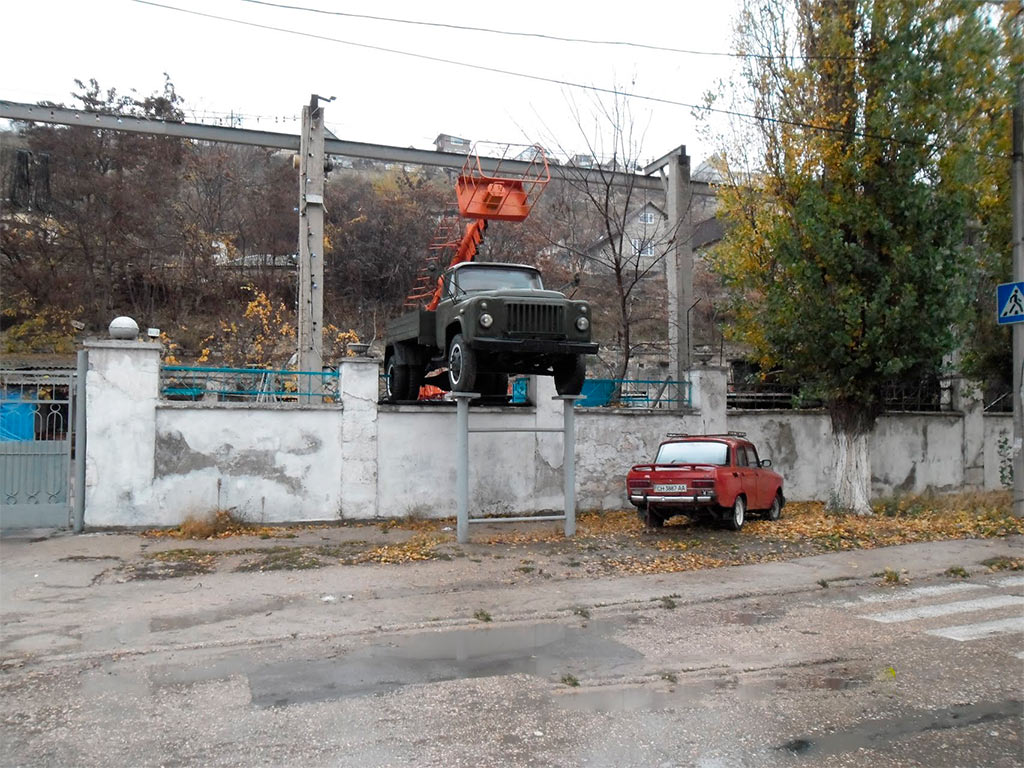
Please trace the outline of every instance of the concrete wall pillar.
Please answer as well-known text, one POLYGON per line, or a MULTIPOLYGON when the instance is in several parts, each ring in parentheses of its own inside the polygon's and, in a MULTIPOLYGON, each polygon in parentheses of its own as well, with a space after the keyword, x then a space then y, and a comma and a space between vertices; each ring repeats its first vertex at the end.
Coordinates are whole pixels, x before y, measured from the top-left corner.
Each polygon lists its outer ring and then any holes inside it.
POLYGON ((985 488, 985 431, 982 389, 979 384, 958 377, 952 380, 950 388, 950 403, 953 410, 961 412, 963 416, 963 476, 965 486, 978 489, 985 488))
POLYGON ((85 524, 91 526, 144 524, 148 518, 153 486, 156 427, 156 407, 159 395, 159 368, 161 347, 158 343, 120 340, 86 341, 88 361, 86 409, 88 429, 85 492, 85 524))
MULTIPOLYGON (((342 458, 340 471, 341 493, 341 516, 350 519, 375 517, 379 515, 378 502, 378 420, 379 365, 376 359, 355 357, 344 359, 340 365, 340 390, 342 405, 342 458)), ((380 458, 390 471, 401 471, 401 468, 391 467, 385 456, 380 458)))
POLYGON ((699 412, 702 433, 725 433, 727 429, 726 409, 727 401, 727 371, 720 367, 703 366, 689 371, 689 379, 691 383, 691 406, 699 412))

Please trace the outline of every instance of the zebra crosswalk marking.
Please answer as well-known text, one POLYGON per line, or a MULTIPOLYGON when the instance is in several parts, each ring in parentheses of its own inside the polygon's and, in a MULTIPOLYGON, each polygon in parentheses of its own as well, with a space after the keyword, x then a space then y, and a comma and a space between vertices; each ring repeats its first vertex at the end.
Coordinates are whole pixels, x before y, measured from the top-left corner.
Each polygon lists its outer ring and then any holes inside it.
POLYGON ((998 595, 982 598, 949 603, 919 606, 903 610, 864 615, 863 618, 884 623, 891 623, 932 618, 949 615, 1005 607, 1013 605, 1024 605, 1024 597, 1005 595, 998 595))
MULTIPOLYGON (((959 626, 948 627, 926 631, 926 634, 954 640, 962 642, 984 638, 999 634, 1018 633, 1024 632, 1024 617, 1014 617, 1012 618, 1004 619, 959 626)), ((1024 658, 1024 654, 1019 654, 1020 657, 1024 658)))
POLYGON ((877 594, 861 595, 857 601, 846 603, 847 607, 862 605, 866 603, 883 603, 934 597, 971 590, 988 589, 986 585, 970 583, 954 583, 948 584, 928 586, 877 594))
POLYGON ((999 579, 995 583, 1002 587, 1009 587, 1024 586, 1024 576, 1012 576, 999 579))

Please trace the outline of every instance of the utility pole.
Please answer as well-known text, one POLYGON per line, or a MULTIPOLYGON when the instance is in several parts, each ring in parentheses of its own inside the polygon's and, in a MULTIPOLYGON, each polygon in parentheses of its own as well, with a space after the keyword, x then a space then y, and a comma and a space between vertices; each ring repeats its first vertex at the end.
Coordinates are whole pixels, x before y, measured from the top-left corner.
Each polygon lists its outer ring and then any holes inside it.
MULTIPOLYGON (((300 219, 299 242, 298 327, 298 370, 321 373, 323 364, 324 184, 325 169, 324 114, 317 95, 312 95, 310 104, 302 108, 302 123, 300 141, 299 177, 300 189, 299 207, 300 219)), ((322 390, 321 376, 309 376, 309 395, 319 395, 322 390)))
MULTIPOLYGON (((672 237, 670 249, 666 263, 666 273, 668 292, 668 327, 670 367, 676 382, 680 384, 687 380, 692 366, 690 315, 693 303, 692 192, 690 173, 690 159, 683 145, 643 169, 647 176, 659 170, 667 185, 666 198, 669 231, 672 237)), ((676 407, 681 408, 684 404, 680 398, 676 398, 676 407)))
MULTIPOLYGON (((1024 281, 1024 79, 1018 79, 1012 111, 1012 185, 1011 202, 1012 206, 1013 278, 1015 282, 1024 281)), ((1014 323, 1012 327, 1013 373, 1013 499, 1012 510, 1015 517, 1024 517, 1024 416, 1024 370, 1024 323, 1014 323)))

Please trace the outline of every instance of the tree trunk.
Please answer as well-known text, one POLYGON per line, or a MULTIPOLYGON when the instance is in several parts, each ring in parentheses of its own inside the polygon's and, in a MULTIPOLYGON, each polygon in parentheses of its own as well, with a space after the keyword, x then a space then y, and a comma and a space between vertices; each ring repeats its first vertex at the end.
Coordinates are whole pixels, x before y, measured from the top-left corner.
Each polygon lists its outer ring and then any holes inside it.
POLYGON ((849 401, 829 404, 835 446, 835 463, 832 490, 828 503, 829 509, 863 515, 871 515, 871 467, 869 441, 877 416, 877 411, 849 401))

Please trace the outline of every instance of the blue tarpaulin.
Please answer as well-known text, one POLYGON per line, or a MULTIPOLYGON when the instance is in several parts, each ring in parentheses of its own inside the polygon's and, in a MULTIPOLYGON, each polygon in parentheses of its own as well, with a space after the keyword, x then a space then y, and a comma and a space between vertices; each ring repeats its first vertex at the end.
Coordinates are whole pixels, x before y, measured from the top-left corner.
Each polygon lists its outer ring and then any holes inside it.
POLYGON ((30 441, 34 439, 34 404, 20 402, 17 397, 13 397, 0 393, 0 441, 30 441))

